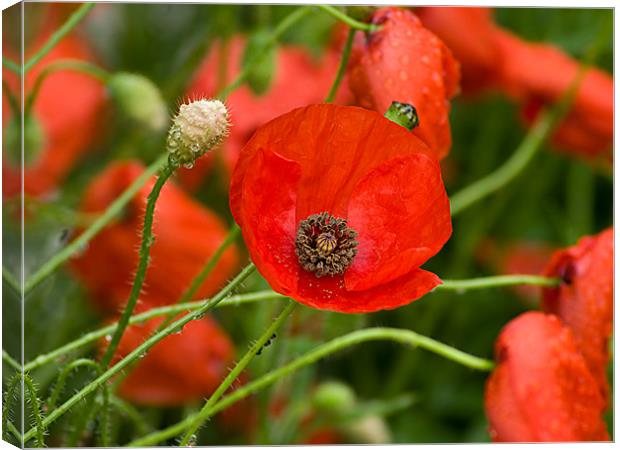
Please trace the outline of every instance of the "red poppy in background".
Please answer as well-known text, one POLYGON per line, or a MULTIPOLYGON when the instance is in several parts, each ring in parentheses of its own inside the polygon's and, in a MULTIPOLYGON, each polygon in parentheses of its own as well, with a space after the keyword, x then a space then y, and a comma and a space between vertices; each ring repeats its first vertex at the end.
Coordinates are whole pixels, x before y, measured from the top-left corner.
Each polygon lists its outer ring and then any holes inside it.
POLYGON ((492 9, 483 7, 423 7, 414 9, 423 25, 436 35, 446 44, 460 64, 461 70, 461 86, 464 94, 474 94, 496 83, 497 79, 497 65, 499 57, 499 50, 494 38, 494 31, 495 25, 492 18, 492 9))
POLYGON ((556 252, 553 256, 545 271, 546 276, 563 278, 564 282, 559 287, 544 289, 543 304, 546 311, 556 314, 573 332, 576 344, 583 355, 605 398, 608 399, 609 389, 607 378, 607 367, 610 359, 609 350, 609 340, 612 334, 613 314, 613 229, 609 228, 596 236, 582 238, 575 246, 556 252))
MULTIPOLYGON (((146 276, 141 303, 157 301, 157 305, 175 303, 226 237, 227 229, 223 221, 213 213, 190 198, 171 183, 167 183, 160 194, 154 216, 153 233, 155 240, 151 248, 150 263, 146 276)), ((146 183, 126 208, 122 216, 102 230, 89 244, 86 250, 72 262, 74 272, 92 293, 99 305, 108 310, 118 309, 126 302, 137 263, 143 217, 148 195, 155 181, 155 177, 146 183)), ((139 162, 122 162, 111 165, 92 182, 82 200, 81 211, 85 213, 101 213, 145 170, 139 162)), ((197 299, 207 296, 217 291, 234 272, 238 261, 237 248, 231 245, 224 253, 196 294, 197 299)))
POLYGON ((384 113, 394 100, 411 104, 417 109, 420 125, 412 132, 428 145, 439 159, 446 157, 451 145, 451 134, 448 119, 450 107, 449 99, 455 95, 459 88, 459 68, 449 49, 434 34, 424 27, 420 21, 412 12, 393 7, 378 9, 372 16, 371 23, 383 27, 378 31, 368 33, 365 39, 356 41, 349 69, 349 85, 360 106, 384 113))
MULTIPOLYGON (((150 349, 146 355, 138 361, 121 383, 118 392, 124 398, 136 404, 152 406, 177 406, 193 400, 200 400, 214 391, 228 372, 229 365, 233 363, 235 352, 233 344, 229 338, 213 319, 207 316, 203 319, 192 321, 185 325, 180 333, 169 335, 150 349)), ((121 339, 112 364, 123 358, 140 345, 162 324, 163 318, 157 318, 142 324, 129 326, 121 339)), ((101 345, 104 349, 107 343, 102 340, 101 345)), ((158 299, 150 303, 159 303, 158 299)))
POLYGON ((602 414, 605 402, 569 328, 564 326, 557 317, 539 312, 528 312, 518 317, 505 326, 496 343, 497 366, 486 384, 485 407, 490 424, 490 435, 495 442, 548 442, 609 440, 602 414))
MULTIPOLYGON (((24 190, 27 195, 40 196, 56 189, 83 154, 88 151, 93 144, 101 124, 101 119, 106 96, 102 82, 88 75, 74 71, 58 70, 48 75, 42 84, 32 109, 31 127, 26 127, 25 144, 26 162, 24 172, 24 190)), ((25 93, 27 97, 40 73, 56 61, 65 59, 93 61, 93 54, 86 41, 74 34, 66 36, 39 62, 25 76, 25 93)), ((7 144, 7 127, 12 119, 12 115, 6 95, 3 93, 3 128, 5 132, 3 167, 3 192, 5 196, 13 196, 19 193, 21 189, 20 161, 7 159, 7 154, 12 154, 19 158, 20 150, 16 147, 19 140, 7 144)), ((18 98, 20 89, 18 76, 4 68, 2 75, 18 98)), ((26 59, 42 46, 50 36, 48 32, 42 34, 26 53, 26 59)), ((5 54, 13 55, 9 50, 5 48, 5 54)))
POLYGON ((451 234, 450 207, 434 152, 414 135, 376 112, 360 108, 323 104, 296 109, 260 127, 242 151, 232 178, 230 197, 231 210, 241 229, 253 261, 273 289, 311 307, 343 312, 367 312, 398 307, 417 299, 441 283, 437 276, 419 267, 439 251, 451 234))
MULTIPOLYGON (((542 106, 556 103, 568 89, 579 72, 579 63, 554 46, 546 44, 536 44, 527 42, 510 33, 498 28, 495 33, 497 42, 503 55, 501 69, 502 85, 506 92, 524 104, 524 116, 529 123, 534 122, 542 106)), ((575 99, 567 116, 555 131, 552 140, 559 148, 588 157, 604 156, 610 162, 613 137, 613 80, 610 75, 598 69, 588 69, 577 91, 575 99)))
MULTIPOLYGON (((233 170, 241 149, 258 127, 268 121, 297 107, 320 102, 326 97, 337 71, 340 55, 337 50, 327 49, 321 61, 314 61, 309 52, 305 48, 288 45, 278 47, 277 51, 275 72, 271 87, 264 95, 257 95, 247 86, 241 86, 229 95, 225 101, 230 111, 232 125, 229 136, 223 146, 224 163, 230 174, 233 170)), ((215 44, 199 70, 187 93, 190 98, 197 96, 214 96, 221 86, 217 86, 218 78, 217 68, 222 56, 222 41, 215 44)), ((246 42, 242 36, 231 38, 227 45, 227 66, 223 83, 228 84, 240 73, 242 65, 242 58, 246 42)), ((214 156, 200 159, 192 170, 181 169, 179 173, 184 187, 194 190, 199 187, 212 164, 214 156)), ((351 98, 345 84, 343 84, 336 99, 336 103, 347 103, 351 98)))

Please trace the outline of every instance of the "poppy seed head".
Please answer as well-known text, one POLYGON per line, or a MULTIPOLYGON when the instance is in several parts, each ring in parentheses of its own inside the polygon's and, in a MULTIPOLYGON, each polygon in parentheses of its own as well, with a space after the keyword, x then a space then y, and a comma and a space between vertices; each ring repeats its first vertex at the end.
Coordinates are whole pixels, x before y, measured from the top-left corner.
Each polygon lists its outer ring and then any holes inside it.
POLYGON ((353 229, 349 228, 345 219, 336 218, 326 212, 311 215, 300 223, 297 233, 295 244, 299 263, 305 270, 315 273, 316 277, 340 275, 350 266, 357 252, 358 243, 355 239, 357 234, 353 229))
POLYGON ((187 168, 193 167, 195 160, 223 141, 228 134, 229 122, 229 115, 225 105, 221 101, 201 99, 180 106, 179 110, 168 133, 167 142, 167 148, 175 162, 187 168))

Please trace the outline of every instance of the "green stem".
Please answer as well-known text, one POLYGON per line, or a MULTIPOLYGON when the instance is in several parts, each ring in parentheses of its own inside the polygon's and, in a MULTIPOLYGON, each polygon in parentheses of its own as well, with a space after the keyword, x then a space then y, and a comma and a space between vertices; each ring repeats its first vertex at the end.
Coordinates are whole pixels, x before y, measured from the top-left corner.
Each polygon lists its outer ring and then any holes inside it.
MULTIPOLYGON (((138 346, 124 358, 104 372, 98 377, 75 394, 46 417, 43 421, 43 425, 47 427, 52 423, 71 409, 74 405, 82 400, 95 391, 101 385, 146 353, 150 348, 169 335, 182 329, 184 325, 205 315, 208 311, 225 298, 242 282, 251 274, 254 272, 255 268, 254 264, 249 264, 225 287, 209 301, 205 302, 202 307, 182 317, 160 332, 152 335, 148 339, 138 346)), ((25 440, 31 439, 36 430, 30 429, 24 436, 25 440)))
POLYGON ((5 57, 2 57, 2 62, 3 66, 10 70, 19 75, 22 73, 21 66, 13 61, 5 57))
POLYGON ((66 35, 74 29, 75 27, 95 5, 94 3, 85 3, 77 9, 57 31, 53 33, 46 43, 40 48, 38 52, 27 61, 24 65, 24 74, 35 65, 66 35))
MULTIPOLYGON (((235 224, 231 229, 225 239, 198 274, 192 281, 188 289, 181 296, 177 303, 180 305, 187 304, 194 296, 207 277, 215 267, 223 254, 226 250, 237 238, 240 232, 240 228, 235 224)), ((174 313, 169 313, 165 320, 158 326, 158 331, 162 329, 170 323, 174 316, 174 313)))
POLYGON ((104 84, 107 83, 111 75, 106 71, 93 64, 86 61, 78 60, 62 60, 53 63, 47 66, 39 73, 31 90, 27 98, 24 110, 24 115, 26 118, 29 114, 40 89, 47 76, 56 71, 65 70, 71 70, 87 74, 103 82, 104 84))
POLYGON ((131 201, 136 194, 147 182, 151 177, 160 170, 167 161, 169 155, 165 154, 153 163, 107 208, 105 212, 98 217, 82 234, 59 252, 27 279, 24 285, 24 296, 28 293, 72 256, 77 253, 112 220, 120 214, 125 206, 131 201))
MULTIPOLYGON (((240 387, 217 403, 208 413, 211 416, 227 408, 238 401, 263 388, 268 386, 298 370, 332 354, 367 341, 385 340, 394 341, 406 345, 423 348, 474 370, 489 371, 493 369, 494 365, 492 361, 480 358, 466 353, 442 343, 408 330, 390 328, 377 327, 352 332, 320 345, 306 354, 283 366, 245 385, 240 387)), ((198 414, 193 414, 175 425, 130 442, 127 446, 150 446, 169 438, 177 435, 188 428, 197 418, 198 414)))
MULTIPOLYGON (((36 440, 37 446, 41 448, 45 446, 44 440, 45 428, 43 422, 40 403, 33 380, 26 374, 23 375, 24 386, 29 394, 29 400, 34 420, 34 429, 36 433, 36 440)), ((24 438, 24 444, 28 441, 24 438)))
POLYGON ((5 91, 10 108, 12 115, 17 118, 21 117, 21 111, 20 104, 16 97, 4 79, 2 82, 3 88, 4 93, 5 91))
POLYGON ((100 368, 96 361, 90 359, 82 358, 73 361, 65 366, 64 367, 59 376, 46 404, 47 404, 48 411, 54 410, 57 402, 65 386, 68 375, 74 370, 80 367, 93 367, 98 374, 100 374, 100 368))
POLYGON ((303 6, 294 11, 286 17, 277 25, 272 34, 270 41, 267 46, 257 53, 254 57, 243 69, 231 83, 223 89, 221 91, 217 96, 220 100, 225 100, 229 94, 245 82, 255 62, 260 60, 263 55, 269 48, 269 46, 274 44, 280 37, 287 30, 298 21, 306 15, 310 13, 312 7, 308 6, 303 6))
MULTIPOLYGON (((3 439, 7 439, 7 434, 8 429, 7 425, 9 422, 9 415, 12 406, 15 401, 16 394, 18 387, 21 387, 20 382, 22 378, 22 373, 20 372, 14 375, 10 380, 7 387, 4 391, 4 399, 2 407, 2 433, 3 439)), ((20 435, 20 445, 22 443, 20 435)))
POLYGON ((316 5, 316 7, 331 15, 335 18, 341 21, 349 26, 354 29, 364 31, 370 32, 375 31, 381 29, 378 26, 361 22, 358 21, 348 16, 335 7, 327 5, 316 5))
MULTIPOLYGON (((114 323, 111 325, 95 330, 84 335, 78 339, 70 342, 48 353, 40 355, 28 363, 24 367, 24 371, 29 372, 46 364, 65 354, 96 341, 113 332, 118 324, 114 323)), ((203 300, 182 304, 172 305, 149 309, 148 311, 132 316, 130 320, 130 325, 143 323, 155 317, 164 316, 170 314, 177 314, 191 311, 202 308, 207 300, 203 300)), ((234 306, 266 300, 270 300, 283 299, 288 298, 269 290, 265 290, 252 293, 232 296, 219 302, 215 307, 230 306, 234 306)))
POLYGON ((21 288, 18 281, 15 278, 8 270, 8 269, 3 266, 2 269, 2 275, 3 279, 7 284, 17 295, 21 296, 21 288))
POLYGON ((126 305, 121 316, 111 340, 101 360, 100 364, 102 368, 106 368, 110 363, 126 329, 141 292, 150 259, 150 249, 155 239, 152 233, 152 228, 156 203, 162 189, 166 182, 174 172, 176 168, 170 161, 162 170, 147 198, 147 202, 145 210, 141 244, 139 252, 139 261, 131 291, 126 305))
POLYGON ((553 287, 557 286, 561 283, 561 279, 532 275, 504 275, 497 276, 477 278, 461 280, 441 280, 444 282, 435 288, 435 290, 453 290, 460 291, 519 285, 530 285, 548 287, 553 287))
POLYGON ((578 87, 585 75, 588 64, 584 62, 580 67, 579 72, 559 101, 550 111, 545 111, 536 122, 512 156, 500 167, 490 174, 451 196, 451 213, 453 217, 480 200, 502 188, 517 177, 529 163, 558 122, 566 113, 575 96, 578 87))
POLYGON ((149 425, 144 419, 138 410, 132 405, 118 397, 112 394, 111 399, 111 403, 120 413, 124 415, 133 422, 135 426, 138 433, 146 433, 150 429, 151 429, 149 425))
POLYGON ((190 424, 185 434, 180 443, 180 446, 187 446, 199 427, 211 417, 211 410, 215 404, 232 384, 253 359, 258 352, 272 337, 292 312, 297 304, 290 300, 287 305, 276 319, 250 348, 229 374, 226 377, 198 413, 195 418, 190 424))
POLYGON ((3 349, 2 352, 2 357, 3 361, 7 363, 10 366, 17 371, 21 372, 22 370, 22 366, 14 359, 3 349))
POLYGON ((20 444, 19 444, 21 447, 22 439, 22 435, 12 422, 7 422, 7 427, 9 432, 10 431, 20 444))
POLYGON ((325 103, 331 103, 334 99, 337 93, 339 87, 342 80, 348 64, 349 59, 353 41, 356 31, 354 28, 350 28, 348 32, 347 38, 343 49, 341 58, 336 77, 328 95, 326 99, 325 98, 325 103))

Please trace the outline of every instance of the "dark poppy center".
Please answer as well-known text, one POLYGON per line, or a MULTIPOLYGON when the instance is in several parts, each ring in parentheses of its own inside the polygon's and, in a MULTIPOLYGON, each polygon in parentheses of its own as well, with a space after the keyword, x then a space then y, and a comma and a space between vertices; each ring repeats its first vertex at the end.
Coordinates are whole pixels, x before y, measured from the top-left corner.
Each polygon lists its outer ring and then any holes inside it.
POLYGON ((320 213, 311 215, 300 223, 296 237, 296 252, 300 265, 306 270, 314 273, 316 277, 340 275, 350 266, 357 252, 356 248, 359 243, 355 240, 357 233, 347 225, 347 220, 334 217, 325 211, 320 213))

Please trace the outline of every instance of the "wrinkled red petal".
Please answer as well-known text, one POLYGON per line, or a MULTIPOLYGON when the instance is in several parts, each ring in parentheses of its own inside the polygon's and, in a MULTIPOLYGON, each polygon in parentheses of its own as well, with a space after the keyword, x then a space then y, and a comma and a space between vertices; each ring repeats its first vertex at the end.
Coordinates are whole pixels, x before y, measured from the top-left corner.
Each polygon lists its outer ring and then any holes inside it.
POLYGON ((595 237, 584 237, 574 246, 555 253, 545 271, 546 276, 559 277, 565 280, 559 288, 549 288, 544 290, 543 302, 545 310, 556 314, 573 332, 578 347, 584 357, 604 396, 608 400, 609 390, 607 378, 607 367, 610 359, 609 350, 609 340, 612 334, 613 314, 613 229, 609 228, 595 237))
MULTIPOLYGON (((119 394, 124 398, 136 404, 154 406, 177 406, 190 401, 200 400, 214 391, 227 373, 227 367, 234 361, 234 347, 227 335, 220 329, 215 321, 209 317, 187 323, 180 333, 169 335, 150 349, 146 356, 138 361, 121 383, 119 387, 119 394)), ((163 318, 149 320, 145 324, 129 326, 122 338, 115 356, 115 361, 123 358, 146 340, 162 322, 163 318)))
POLYGON ((604 409, 604 401, 582 355, 578 351, 571 331, 554 316, 536 312, 528 312, 510 322, 502 331, 496 343, 497 366, 487 383, 485 397, 485 408, 490 424, 490 433, 494 441, 505 442, 548 442, 609 440, 602 414, 604 409))
POLYGON ((364 290, 395 279, 418 267, 438 252, 448 239, 451 233, 450 205, 441 177, 439 164, 433 159, 423 154, 391 159, 367 174, 358 184, 351 196, 348 209, 348 225, 358 231, 358 252, 353 263, 345 275, 345 282, 348 290, 364 290), (415 175, 415 182, 410 182, 415 175))
POLYGON ((295 217, 296 193, 301 173, 299 165, 270 151, 259 149, 253 157, 252 170, 246 175, 242 195, 249 200, 242 204, 241 213, 243 236, 251 256, 259 271, 270 283, 273 289, 285 295, 289 295, 297 289, 297 270, 299 266, 295 252, 296 221, 295 217))
POLYGON ((409 103, 416 107, 420 120, 420 125, 412 132, 421 139, 434 151, 437 158, 442 158, 446 156, 451 145, 450 126, 448 120, 450 105, 448 100, 458 91, 459 68, 450 51, 433 33, 423 27, 419 19, 409 11, 394 7, 381 8, 373 14, 371 22, 382 27, 380 30, 369 34, 363 46, 354 48, 354 57, 349 67, 350 87, 361 106, 384 113, 394 100, 409 103))

